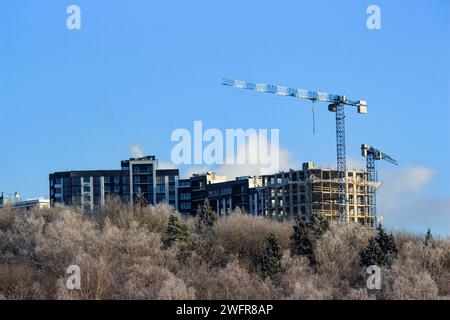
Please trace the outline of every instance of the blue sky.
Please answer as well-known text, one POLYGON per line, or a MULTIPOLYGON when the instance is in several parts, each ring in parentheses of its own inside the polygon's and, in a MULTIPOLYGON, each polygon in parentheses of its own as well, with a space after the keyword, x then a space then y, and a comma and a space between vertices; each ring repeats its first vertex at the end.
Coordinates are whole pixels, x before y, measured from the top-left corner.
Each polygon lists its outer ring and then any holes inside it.
POLYGON ((429 226, 442 235, 450 234, 449 182, 450 178, 448 141, 450 120, 449 76, 450 72, 450 2, 445 0, 419 1, 228 1, 135 1, 80 0, 62 1, 2 0, 0 4, 0 131, 2 142, 0 150, 0 190, 9 193, 17 191, 25 197, 47 196, 49 172, 73 169, 119 168, 120 160, 130 157, 130 147, 138 144, 146 154, 155 154, 161 161, 170 162, 171 134, 175 128, 193 128, 193 120, 202 120, 205 128, 280 128, 280 145, 289 151, 293 160, 300 166, 301 162, 333 163, 335 156, 335 132, 334 115, 328 112, 326 105, 318 105, 316 115, 317 133, 313 136, 311 128, 311 104, 305 101, 235 90, 218 85, 223 77, 276 84, 347 95, 351 98, 369 100, 369 113, 366 117, 347 109, 347 152, 349 157, 359 160, 359 144, 366 143, 381 147, 401 162, 402 167, 394 168, 387 163, 379 163, 380 176, 387 179, 382 188, 390 190, 387 182, 394 178, 397 190, 406 203, 385 213, 386 223, 396 228, 404 228, 422 232, 429 226), (81 30, 68 30, 66 9, 71 3, 81 7, 81 30), (381 30, 368 30, 366 8, 374 3, 381 8, 381 30), (426 173, 412 190, 411 173, 426 173))

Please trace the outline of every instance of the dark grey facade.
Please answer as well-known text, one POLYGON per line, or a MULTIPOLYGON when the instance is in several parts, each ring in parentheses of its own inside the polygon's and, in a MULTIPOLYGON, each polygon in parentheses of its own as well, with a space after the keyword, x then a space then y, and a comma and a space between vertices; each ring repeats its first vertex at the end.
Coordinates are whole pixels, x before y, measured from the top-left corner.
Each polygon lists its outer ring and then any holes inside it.
POLYGON ((177 208, 177 195, 176 191, 178 186, 179 174, 179 169, 157 169, 157 159, 153 156, 138 158, 132 158, 121 161, 121 170, 98 170, 78 171, 56 172, 49 175, 49 182, 50 202, 52 206, 60 204, 71 205, 81 205, 87 210, 95 210, 105 204, 105 200, 109 197, 117 197, 121 199, 125 202, 135 202, 138 193, 143 193, 149 204, 167 203, 177 208))

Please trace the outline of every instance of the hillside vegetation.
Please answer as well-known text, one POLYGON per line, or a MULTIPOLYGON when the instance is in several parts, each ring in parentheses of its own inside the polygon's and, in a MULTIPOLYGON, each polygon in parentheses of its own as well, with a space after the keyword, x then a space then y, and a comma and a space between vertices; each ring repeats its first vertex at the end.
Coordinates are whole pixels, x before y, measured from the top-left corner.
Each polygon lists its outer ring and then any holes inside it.
POLYGON ((216 220, 208 207, 204 207, 197 218, 184 220, 169 206, 134 207, 112 200, 96 216, 87 216, 77 207, 52 208, 47 210, 25 211, 0 210, 0 299, 448 299, 450 295, 450 239, 438 239, 429 233, 425 236, 402 233, 391 234, 382 228, 373 231, 354 224, 329 223, 318 217, 287 222, 255 218, 237 211, 230 215, 216 220), (81 290, 68 290, 66 284, 66 270, 71 265, 79 265, 81 272, 81 290), (366 266, 373 264, 381 266, 381 290, 366 288, 367 273, 366 266))

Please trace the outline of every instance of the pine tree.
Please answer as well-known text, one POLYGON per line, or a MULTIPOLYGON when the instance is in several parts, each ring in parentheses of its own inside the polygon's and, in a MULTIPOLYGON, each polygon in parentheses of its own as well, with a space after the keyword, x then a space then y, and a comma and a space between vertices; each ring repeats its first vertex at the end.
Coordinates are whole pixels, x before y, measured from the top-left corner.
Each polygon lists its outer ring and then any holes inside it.
POLYGON ((148 204, 148 202, 143 192, 142 193, 140 186, 136 195, 136 205, 140 207, 146 207, 148 204))
POLYGON ((316 212, 312 215, 311 220, 311 224, 310 228, 317 238, 324 234, 325 232, 329 230, 329 223, 327 219, 321 214, 316 212))
POLYGON ((368 246, 360 252, 360 264, 363 266, 367 267, 373 265, 375 265, 380 266, 385 264, 384 260, 384 256, 377 242, 373 236, 369 240, 368 246))
POLYGON ((180 222, 177 216, 172 214, 169 218, 168 222, 168 226, 165 235, 164 233, 163 243, 165 248, 169 248, 176 242, 184 243, 188 243, 190 239, 187 227, 186 225, 180 222))
POLYGON ((294 230, 291 236, 291 252, 296 255, 305 256, 309 259, 311 265, 314 265, 316 262, 315 256, 313 248, 313 244, 311 240, 311 237, 308 225, 305 218, 303 216, 296 218, 296 223, 293 227, 294 230))
POLYGON ((434 239, 433 237, 430 229, 429 228, 425 236, 424 243, 426 247, 430 246, 430 245, 434 247, 434 239))
POLYGON ((380 223, 377 228, 378 234, 377 232, 376 240, 380 248, 384 255, 383 259, 385 263, 386 264, 390 265, 392 263, 398 252, 397 248, 396 247, 395 240, 392 233, 388 234, 385 231, 382 225, 380 223))
POLYGON ((215 212, 214 212, 209 203, 208 199, 206 199, 203 206, 198 210, 197 231, 200 233, 204 233, 210 231, 214 225, 217 219, 215 212))
POLYGON ((387 265, 391 265, 396 256, 398 251, 396 247, 395 240, 392 233, 387 234, 381 224, 377 228, 377 232, 376 236, 370 238, 368 246, 360 252, 360 264, 364 266, 376 265, 380 266, 387 265))
POLYGON ((266 247, 265 252, 262 258, 262 271, 266 276, 271 278, 276 275, 280 273, 282 269, 281 260, 282 256, 281 254, 281 250, 276 237, 273 233, 270 233, 267 239, 267 243, 266 247))

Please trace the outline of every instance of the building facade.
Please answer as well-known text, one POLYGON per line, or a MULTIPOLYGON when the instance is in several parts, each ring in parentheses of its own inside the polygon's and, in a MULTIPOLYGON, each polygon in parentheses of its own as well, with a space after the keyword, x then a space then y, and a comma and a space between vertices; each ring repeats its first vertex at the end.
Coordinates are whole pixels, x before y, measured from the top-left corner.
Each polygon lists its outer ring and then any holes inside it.
MULTIPOLYGON (((218 216, 226 215, 238 207, 242 210, 256 216, 280 219, 290 219, 300 215, 308 216, 318 213, 331 220, 339 217, 338 171, 334 169, 315 168, 313 162, 304 163, 301 170, 293 170, 257 177, 248 176, 227 180, 227 177, 208 172, 193 175, 187 179, 179 179, 179 169, 160 169, 154 156, 140 157, 121 161, 121 170, 104 170, 57 172, 50 175, 50 204, 82 205, 86 210, 95 210, 104 205, 107 198, 113 196, 121 198, 125 202, 135 202, 139 194, 144 196, 148 204, 166 203, 171 205, 185 216, 195 216, 207 199, 218 216)), ((347 205, 347 220, 357 222, 364 225, 371 225, 372 221, 370 184, 367 172, 360 170, 347 170, 346 175, 347 205)))
POLYGON ((176 192, 179 178, 179 169, 157 169, 157 159, 153 156, 138 158, 132 158, 121 161, 121 170, 99 170, 77 171, 56 172, 49 175, 50 197, 50 202, 52 206, 56 206, 60 204, 71 205, 81 205, 87 210, 94 211, 104 205, 107 198, 112 197, 120 198, 125 202, 135 202, 139 193, 143 194, 149 204, 167 203, 177 208, 177 196, 176 192))
MULTIPOLYGON (((257 215, 282 219, 292 218, 300 214, 308 216, 317 213, 326 217, 330 220, 339 218, 338 170, 332 169, 314 168, 313 162, 303 163, 302 170, 292 170, 271 175, 262 176, 262 186, 251 190, 250 201, 250 213, 257 215)), ((372 224, 370 183, 366 172, 359 170, 347 170, 346 175, 347 205, 347 221, 353 221, 368 226, 372 224)))
POLYGON ((0 209, 8 208, 13 209, 23 209, 27 210, 34 209, 44 209, 50 207, 50 200, 45 198, 39 198, 23 200, 18 194, 17 192, 11 197, 6 196, 3 192, 0 195, 0 209))

